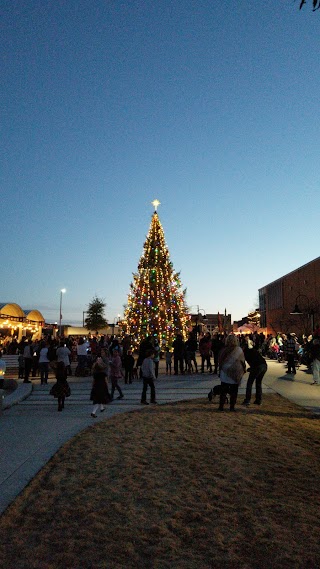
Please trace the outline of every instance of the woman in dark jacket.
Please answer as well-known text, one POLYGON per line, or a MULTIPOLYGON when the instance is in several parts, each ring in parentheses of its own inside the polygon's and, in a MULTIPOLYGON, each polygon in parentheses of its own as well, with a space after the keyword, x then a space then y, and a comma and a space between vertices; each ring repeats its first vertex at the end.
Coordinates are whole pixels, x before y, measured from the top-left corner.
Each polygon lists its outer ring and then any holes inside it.
POLYGON ((110 396, 107 383, 106 366, 102 359, 103 358, 98 358, 93 367, 93 381, 90 399, 93 403, 93 408, 91 413, 91 417, 95 418, 97 417, 96 413, 100 405, 100 412, 103 412, 105 409, 105 405, 110 402, 110 396))

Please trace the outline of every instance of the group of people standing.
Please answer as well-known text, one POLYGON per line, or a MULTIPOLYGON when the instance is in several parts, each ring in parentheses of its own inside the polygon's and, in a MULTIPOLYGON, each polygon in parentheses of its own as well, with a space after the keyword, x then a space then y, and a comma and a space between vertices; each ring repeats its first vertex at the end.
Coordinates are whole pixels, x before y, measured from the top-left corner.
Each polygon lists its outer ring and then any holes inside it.
MULTIPOLYGON (((93 363, 90 371, 93 378, 91 397, 93 404, 92 417, 96 417, 98 409, 103 412, 106 404, 113 400, 115 391, 118 391, 118 399, 125 398, 119 383, 121 379, 130 384, 135 376, 143 381, 141 404, 147 404, 147 391, 150 387, 150 403, 156 403, 155 382, 159 373, 159 363, 162 355, 160 346, 157 338, 147 337, 141 341, 137 361, 133 356, 130 337, 126 337, 121 341, 117 338, 100 337, 87 340, 81 338, 77 341, 73 339, 67 339, 33 342, 24 338, 15 348, 19 354, 19 377, 23 377, 24 382, 30 383, 30 374, 34 375, 35 357, 42 385, 47 384, 50 367, 55 372, 56 382, 50 393, 58 399, 58 411, 63 410, 65 398, 71 393, 67 379, 71 373, 71 361, 76 358, 79 368, 87 365, 89 356, 93 363)), ((249 364, 249 375, 243 405, 250 406, 253 383, 256 382, 256 395, 254 403, 260 406, 262 398, 262 380, 267 370, 267 365, 265 357, 275 344, 280 345, 288 364, 287 373, 295 375, 297 353, 300 346, 295 336, 290 334, 275 339, 272 335, 265 337, 263 333, 237 336, 215 334, 212 338, 209 332, 201 336, 198 347, 196 335, 190 332, 185 342, 181 334, 177 334, 171 348, 167 347, 165 352, 166 374, 171 375, 173 362, 174 375, 189 373, 207 372, 219 375, 221 381, 219 410, 223 410, 228 393, 230 397, 230 409, 234 410, 237 399, 239 384, 249 364), (200 371, 196 360, 197 347, 201 358, 200 371)), ((317 334, 306 343, 313 374, 313 385, 320 385, 320 338, 317 334)))

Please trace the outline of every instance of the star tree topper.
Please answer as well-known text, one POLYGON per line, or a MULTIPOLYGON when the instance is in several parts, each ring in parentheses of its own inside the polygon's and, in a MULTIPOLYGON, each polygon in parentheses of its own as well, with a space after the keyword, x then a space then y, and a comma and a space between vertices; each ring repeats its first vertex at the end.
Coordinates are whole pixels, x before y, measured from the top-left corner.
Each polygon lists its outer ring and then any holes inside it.
POLYGON ((151 202, 154 207, 156 213, 157 210, 157 207, 162 204, 161 203, 159 200, 156 199, 152 202, 151 202))

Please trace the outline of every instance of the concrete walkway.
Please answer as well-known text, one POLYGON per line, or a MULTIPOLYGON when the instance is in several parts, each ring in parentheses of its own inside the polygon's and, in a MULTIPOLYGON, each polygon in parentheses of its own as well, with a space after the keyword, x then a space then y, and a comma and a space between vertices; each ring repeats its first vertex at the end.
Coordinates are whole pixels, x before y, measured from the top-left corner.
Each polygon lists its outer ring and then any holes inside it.
MULTIPOLYGON (((110 418, 115 414, 136 410, 148 412, 149 407, 141 407, 140 400, 142 387, 141 380, 123 387, 125 397, 120 402, 116 400, 107 406, 106 411, 96 419, 91 419, 91 404, 89 400, 91 385, 91 378, 71 378, 69 382, 72 392, 63 412, 57 413, 57 401, 48 394, 54 379, 46 386, 41 386, 38 379, 31 384, 20 383, 18 389, 4 400, 4 410, 0 418, 1 437, 0 450, 0 515, 65 442, 84 429, 97 422, 110 418)), ((304 366, 300 369, 295 377, 285 375, 285 365, 271 361, 263 383, 263 393, 278 393, 301 406, 305 407, 315 413, 320 414, 320 387, 311 385, 313 375, 307 374, 304 366)), ((212 386, 220 383, 219 378, 208 374, 199 374, 169 377, 163 374, 160 367, 160 374, 156 384, 157 402, 161 404, 189 399, 206 398, 212 386)), ((246 374, 239 390, 238 407, 244 398, 247 374, 246 374)), ((218 400, 212 403, 213 408, 217 407, 218 400)))

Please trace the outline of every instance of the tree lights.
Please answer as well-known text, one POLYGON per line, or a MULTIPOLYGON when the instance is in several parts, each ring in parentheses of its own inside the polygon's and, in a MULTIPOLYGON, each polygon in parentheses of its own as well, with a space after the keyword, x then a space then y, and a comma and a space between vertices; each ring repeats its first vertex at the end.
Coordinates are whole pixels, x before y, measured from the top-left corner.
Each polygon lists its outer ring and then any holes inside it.
POLYGON ((164 232, 156 210, 160 203, 157 199, 152 203, 155 208, 151 221, 150 227, 138 265, 138 272, 133 275, 133 281, 130 285, 130 291, 128 295, 128 301, 124 315, 123 328, 126 333, 131 335, 135 344, 139 344, 141 340, 147 336, 156 336, 161 344, 170 345, 179 332, 185 337, 189 320, 184 297, 186 292, 182 290, 180 274, 174 271, 167 246, 165 241, 164 232))

